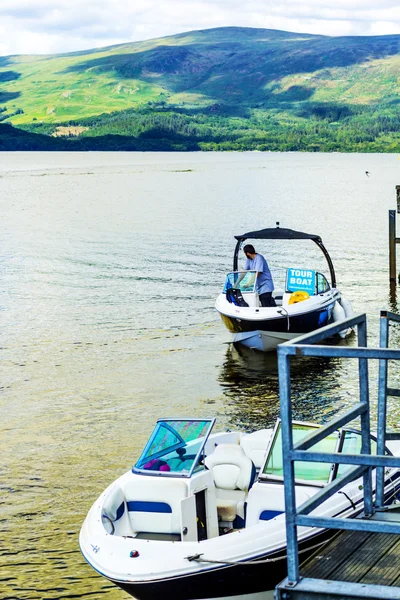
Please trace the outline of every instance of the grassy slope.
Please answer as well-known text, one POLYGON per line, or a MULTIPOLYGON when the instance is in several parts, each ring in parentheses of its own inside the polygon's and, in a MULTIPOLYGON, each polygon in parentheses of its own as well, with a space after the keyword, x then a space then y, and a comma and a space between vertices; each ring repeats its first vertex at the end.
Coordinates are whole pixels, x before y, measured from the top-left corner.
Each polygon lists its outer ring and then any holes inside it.
POLYGON ((144 82, 131 80, 123 81, 107 72, 93 72, 90 68, 82 72, 73 70, 81 61, 80 57, 65 56, 40 58, 24 57, 16 57, 11 59, 7 66, 0 70, 0 74, 12 70, 20 76, 11 81, 0 84, 0 106, 6 106, 9 112, 13 112, 17 109, 22 109, 24 113, 11 118, 13 124, 29 123, 35 119, 44 122, 66 121, 107 112, 122 110, 136 104, 147 102, 160 93, 158 87, 144 82))
MULTIPOLYGON (((208 111, 212 115, 214 106, 228 108, 239 117, 253 117, 251 128, 257 129, 257 118, 272 115, 275 120, 296 124, 311 116, 317 116, 321 106, 334 108, 330 121, 350 115, 369 107, 395 107, 400 101, 399 87, 400 69, 400 36, 354 37, 334 38, 259 29, 229 27, 188 33, 145 42, 126 44, 84 52, 50 56, 14 56, 0 58, 0 108, 6 108, 0 115, 15 126, 36 123, 60 124, 121 111, 121 119, 127 123, 134 115, 131 110, 162 102, 176 110, 208 111)), ((121 125, 115 120, 106 120, 110 132, 121 125)))

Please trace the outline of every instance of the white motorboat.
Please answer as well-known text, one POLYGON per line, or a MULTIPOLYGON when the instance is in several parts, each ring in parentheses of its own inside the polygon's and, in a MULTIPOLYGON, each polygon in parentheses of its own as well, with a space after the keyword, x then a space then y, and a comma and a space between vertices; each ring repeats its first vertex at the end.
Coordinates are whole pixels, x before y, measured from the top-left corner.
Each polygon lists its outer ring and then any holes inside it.
MULTIPOLYGON (((80 546, 85 559, 96 571, 139 600, 162 598, 185 600, 205 598, 261 598, 286 575, 286 536, 281 434, 280 420, 273 429, 263 429, 251 433, 231 432, 213 433, 214 419, 163 419, 158 422, 135 466, 109 486, 94 503, 85 520, 80 533, 80 546)), ((296 502, 301 505, 334 479, 342 476, 350 466, 303 462, 296 465, 296 502)), ((333 517, 354 517, 363 510, 362 477, 347 484, 311 514, 333 517)), ((355 430, 339 430, 315 446, 314 451, 360 453, 361 435, 355 430)), ((303 527, 298 529, 299 546, 304 559, 331 535, 332 531, 303 527)), ((400 470, 392 469, 385 472, 385 497, 388 502, 398 492, 400 470)), ((316 425, 296 422, 293 427, 294 444, 304 438, 316 425)), ((391 447, 396 454, 394 441, 391 447)))
MULTIPOLYGON (((256 350, 267 351, 275 350, 278 344, 301 335, 315 330, 331 323, 340 321, 353 315, 352 305, 336 287, 336 276, 331 258, 319 236, 284 228, 278 226, 235 236, 237 243, 234 251, 233 272, 228 273, 223 291, 218 295, 215 306, 228 330, 233 334, 233 342, 242 344, 256 350), (286 269, 285 288, 274 290, 273 295, 276 307, 264 307, 260 305, 256 284, 257 273, 253 271, 238 271, 238 255, 243 243, 247 239, 270 240, 312 240, 322 251, 328 264, 330 277, 330 283, 326 276, 312 268, 295 266, 286 269)), ((352 331, 346 328, 340 335, 345 338, 352 331)))

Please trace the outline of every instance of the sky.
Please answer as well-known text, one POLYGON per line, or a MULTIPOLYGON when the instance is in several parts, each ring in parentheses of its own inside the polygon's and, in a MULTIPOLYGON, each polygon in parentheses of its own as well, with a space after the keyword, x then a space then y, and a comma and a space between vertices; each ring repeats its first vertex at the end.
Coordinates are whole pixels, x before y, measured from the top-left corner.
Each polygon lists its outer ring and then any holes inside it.
POLYGON ((0 57, 15 54, 50 54, 89 49, 133 41, 140 41, 194 30, 228 26, 246 26, 334 36, 400 34, 400 0, 336 0, 333 4, 326 0, 7 0, 0 0, 0 57))

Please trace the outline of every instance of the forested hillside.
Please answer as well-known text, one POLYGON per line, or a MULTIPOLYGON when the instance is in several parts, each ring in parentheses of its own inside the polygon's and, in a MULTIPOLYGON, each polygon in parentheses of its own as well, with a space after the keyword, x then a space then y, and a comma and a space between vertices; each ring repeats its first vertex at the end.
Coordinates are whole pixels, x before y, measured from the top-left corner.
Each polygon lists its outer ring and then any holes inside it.
POLYGON ((121 150, 170 150, 373 151, 396 152, 400 150, 400 36, 352 37, 331 37, 258 29, 231 27, 192 32, 160 39, 62 55, 0 57, 0 149, 121 150))

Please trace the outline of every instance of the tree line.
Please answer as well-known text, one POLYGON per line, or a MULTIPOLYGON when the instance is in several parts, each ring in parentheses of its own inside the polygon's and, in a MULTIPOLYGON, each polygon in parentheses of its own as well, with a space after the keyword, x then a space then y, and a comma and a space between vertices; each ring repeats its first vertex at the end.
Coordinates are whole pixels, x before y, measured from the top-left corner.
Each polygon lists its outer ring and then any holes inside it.
POLYGON ((37 140, 50 137, 55 148, 71 150, 162 150, 181 151, 190 150, 217 151, 232 150, 341 152, 398 152, 400 148, 400 122, 398 105, 394 103, 352 110, 347 107, 300 105, 298 109, 285 112, 278 108, 266 110, 254 109, 246 116, 240 113, 236 116, 232 110, 214 108, 194 109, 166 105, 146 106, 138 110, 129 110, 61 123, 65 127, 83 126, 89 128, 78 137, 74 136, 69 139, 51 139, 59 124, 33 123, 19 128, 27 134, 41 134, 37 140))

